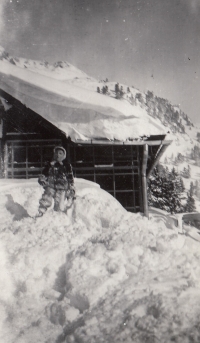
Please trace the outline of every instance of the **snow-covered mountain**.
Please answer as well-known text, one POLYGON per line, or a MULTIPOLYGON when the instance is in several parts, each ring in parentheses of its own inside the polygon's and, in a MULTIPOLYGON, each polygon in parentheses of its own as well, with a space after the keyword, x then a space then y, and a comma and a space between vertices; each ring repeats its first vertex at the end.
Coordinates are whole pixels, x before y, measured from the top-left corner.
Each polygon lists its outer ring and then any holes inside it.
POLYGON ((61 80, 72 80, 75 78, 79 79, 83 79, 94 80, 93 78, 88 77, 88 75, 80 70, 69 63, 68 62, 60 61, 57 62, 52 65, 50 64, 46 61, 41 61, 15 57, 11 56, 10 54, 6 52, 4 48, 0 46, 0 60, 6 62, 10 63, 20 68, 25 69, 23 68, 28 69, 34 72, 61 80))

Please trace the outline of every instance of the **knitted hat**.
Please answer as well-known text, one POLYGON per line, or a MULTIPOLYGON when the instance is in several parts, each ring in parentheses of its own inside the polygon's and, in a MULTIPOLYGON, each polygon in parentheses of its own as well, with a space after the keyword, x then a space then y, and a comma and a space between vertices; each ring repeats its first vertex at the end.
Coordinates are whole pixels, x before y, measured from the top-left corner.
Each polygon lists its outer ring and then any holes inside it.
POLYGON ((56 146, 53 151, 54 151, 55 154, 56 150, 58 150, 58 149, 63 151, 64 155, 64 158, 66 158, 66 150, 61 146, 56 146))

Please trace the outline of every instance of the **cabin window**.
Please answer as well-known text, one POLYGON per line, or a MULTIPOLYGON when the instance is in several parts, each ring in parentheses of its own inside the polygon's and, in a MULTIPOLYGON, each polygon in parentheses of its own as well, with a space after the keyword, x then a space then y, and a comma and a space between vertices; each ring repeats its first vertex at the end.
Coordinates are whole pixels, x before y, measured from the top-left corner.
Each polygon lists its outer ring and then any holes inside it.
POLYGON ((134 189, 133 188, 133 179, 132 174, 123 174, 125 175, 121 174, 121 175, 115 173, 115 185, 116 191, 121 189, 126 190, 134 189))
POLYGON ((29 140, 25 141, 20 141, 15 140, 6 142, 5 165, 5 176, 8 178, 25 178, 38 177, 42 170, 46 161, 51 160, 53 156, 53 149, 56 145, 61 144, 61 140, 43 140, 33 141, 29 140))
POLYGON ((102 145, 81 145, 70 148, 71 156, 71 160, 73 167, 75 176, 87 179, 88 180, 93 181, 99 184, 101 188, 105 190, 115 197, 124 207, 131 211, 136 212, 140 210, 140 198, 139 194, 140 190, 139 161, 139 150, 137 146, 125 145, 102 145))
POLYGON ((112 146, 95 146, 94 149, 94 157, 95 165, 111 165, 112 163, 113 158, 112 153, 112 146))

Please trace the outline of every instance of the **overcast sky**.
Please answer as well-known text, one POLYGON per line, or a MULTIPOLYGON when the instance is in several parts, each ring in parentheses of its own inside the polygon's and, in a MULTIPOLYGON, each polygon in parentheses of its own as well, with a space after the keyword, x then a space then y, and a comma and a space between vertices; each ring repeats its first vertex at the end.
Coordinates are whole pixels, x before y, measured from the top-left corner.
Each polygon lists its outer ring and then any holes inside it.
POLYGON ((200 76, 200 0, 0 0, 0 43, 11 55, 54 62, 60 60, 66 60, 90 75, 99 79, 107 78, 111 81, 115 81, 139 88, 141 91, 152 90, 156 95, 168 99, 174 104, 180 104, 181 109, 188 114, 194 122, 200 122, 200 86, 199 82, 200 76))

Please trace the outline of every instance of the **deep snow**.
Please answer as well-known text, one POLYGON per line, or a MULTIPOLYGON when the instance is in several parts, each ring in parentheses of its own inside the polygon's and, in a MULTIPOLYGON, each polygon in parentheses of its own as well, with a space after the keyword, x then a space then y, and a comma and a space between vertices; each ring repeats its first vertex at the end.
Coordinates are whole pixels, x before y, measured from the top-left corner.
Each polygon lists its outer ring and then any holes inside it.
POLYGON ((1 317, 0 341, 6 343, 36 343, 81 342, 85 343, 112 342, 132 342, 136 343, 151 342, 200 342, 199 322, 200 318, 200 243, 178 232, 165 214, 160 215, 150 214, 149 220, 141 215, 127 212, 114 198, 94 184, 76 178, 77 198, 72 218, 72 210, 67 214, 53 212, 51 208, 43 217, 36 220, 26 215, 34 216, 37 211, 38 202, 43 189, 34 181, 0 180, 2 196, 0 200, 1 222, 0 259, 1 271, 0 290, 1 317))

